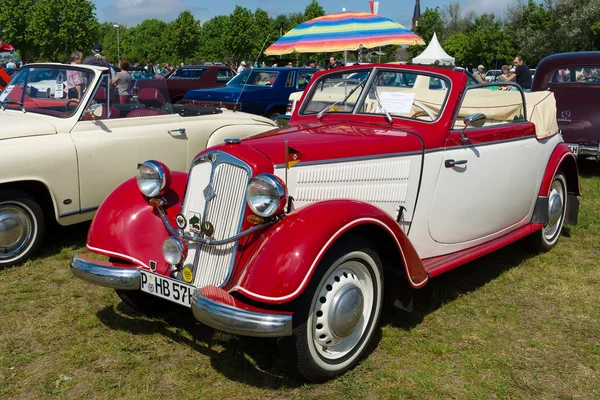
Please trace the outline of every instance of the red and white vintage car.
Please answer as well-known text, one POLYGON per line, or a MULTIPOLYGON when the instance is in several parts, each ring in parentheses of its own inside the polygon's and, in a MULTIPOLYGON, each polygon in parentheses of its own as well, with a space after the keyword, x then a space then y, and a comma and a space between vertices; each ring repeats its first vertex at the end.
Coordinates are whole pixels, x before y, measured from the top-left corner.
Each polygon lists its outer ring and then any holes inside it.
POLYGON ((526 236, 541 251, 555 246, 564 223, 576 223, 580 191, 576 161, 558 133, 555 104, 552 92, 524 94, 516 84, 469 84, 464 72, 422 66, 364 65, 320 73, 313 78, 287 127, 242 140, 234 139, 201 152, 191 164, 189 173, 171 172, 161 162, 151 160, 139 165, 137 177, 120 185, 100 207, 89 232, 87 247, 92 252, 110 257, 106 263, 77 254, 71 261, 71 271, 83 280, 115 289, 125 303, 141 311, 177 304, 190 307, 197 320, 216 329, 242 335, 280 338, 295 366, 308 380, 323 381, 341 374, 356 364, 372 339, 385 296, 404 288, 400 276, 413 288, 423 288, 430 279, 526 236))

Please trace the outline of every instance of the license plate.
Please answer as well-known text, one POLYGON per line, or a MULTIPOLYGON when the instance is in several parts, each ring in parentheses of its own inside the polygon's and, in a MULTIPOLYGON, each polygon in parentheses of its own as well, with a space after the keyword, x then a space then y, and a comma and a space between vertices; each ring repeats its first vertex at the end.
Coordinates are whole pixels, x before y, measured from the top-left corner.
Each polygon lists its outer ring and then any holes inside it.
POLYGON ((217 108, 219 107, 219 103, 201 102, 196 102, 195 105, 200 106, 213 108, 217 108))
POLYGON ((574 155, 575 156, 577 157, 578 155, 579 145, 575 144, 567 144, 567 145, 570 149, 574 155))
POLYGON ((194 286, 186 284, 176 280, 142 270, 140 270, 141 276, 141 290, 152 295, 167 299, 176 303, 187 307, 191 307, 191 297, 195 288, 194 286))

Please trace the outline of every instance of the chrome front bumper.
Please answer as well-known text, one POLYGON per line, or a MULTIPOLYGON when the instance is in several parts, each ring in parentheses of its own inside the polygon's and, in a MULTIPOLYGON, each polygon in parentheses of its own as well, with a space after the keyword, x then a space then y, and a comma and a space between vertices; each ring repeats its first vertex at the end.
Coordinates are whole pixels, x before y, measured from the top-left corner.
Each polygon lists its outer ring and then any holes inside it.
POLYGON ((292 333, 292 315, 286 314, 274 314, 263 312, 246 310, 224 304, 216 300, 205 297, 198 289, 192 298, 192 311, 196 319, 208 326, 222 331, 245 336, 266 337, 277 337, 290 336, 292 333))
POLYGON ((70 266, 71 272, 77 277, 85 281, 98 285, 123 290, 140 290, 140 273, 138 269, 134 267, 120 267, 116 264, 97 260, 93 260, 81 255, 76 255, 71 259, 70 266))

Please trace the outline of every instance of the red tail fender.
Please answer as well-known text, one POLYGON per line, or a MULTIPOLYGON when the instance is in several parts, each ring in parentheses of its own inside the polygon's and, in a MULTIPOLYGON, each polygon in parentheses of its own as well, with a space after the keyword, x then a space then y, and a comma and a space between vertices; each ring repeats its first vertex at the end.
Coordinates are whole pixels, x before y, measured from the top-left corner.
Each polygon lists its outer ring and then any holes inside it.
POLYGON ((549 160, 542 182, 539 195, 542 196, 548 196, 553 179, 558 169, 561 168, 567 179, 567 191, 581 197, 581 193, 578 169, 576 159, 568 147, 565 143, 559 143, 554 150, 549 160))
POLYGON ((428 281, 428 276, 417 253, 407 237, 393 218, 381 210, 369 204, 357 201, 343 200, 332 200, 313 204, 292 212, 262 235, 258 242, 252 246, 252 256, 243 260, 240 271, 236 274, 237 280, 231 291, 237 291, 250 299, 266 303, 277 304, 286 303, 295 299, 303 292, 321 259, 334 242, 343 235, 356 229, 371 226, 385 232, 396 246, 403 264, 400 268, 404 269, 411 285, 416 288, 421 287, 428 281))
MULTIPOLYGON (((160 217, 140 192, 134 177, 119 186, 105 199, 94 218, 87 237, 87 247, 89 251, 111 257, 119 258, 149 269, 149 260, 157 261, 157 273, 163 273, 167 270, 168 266, 162 255, 162 243, 168 238, 169 234, 160 217)), ((164 197, 167 201, 165 208, 167 215, 175 227, 175 218, 180 209, 184 194, 187 180, 187 174, 180 172, 172 172, 172 179, 170 189, 165 193, 164 197)))

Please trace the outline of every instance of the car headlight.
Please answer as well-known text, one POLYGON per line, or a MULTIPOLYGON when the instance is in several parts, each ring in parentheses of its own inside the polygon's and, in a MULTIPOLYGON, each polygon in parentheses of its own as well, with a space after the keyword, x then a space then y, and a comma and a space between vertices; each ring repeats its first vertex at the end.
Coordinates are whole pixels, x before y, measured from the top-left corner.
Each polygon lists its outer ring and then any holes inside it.
POLYGON ((254 213, 261 217, 269 217, 281 212, 285 207, 287 196, 287 192, 284 184, 281 179, 271 174, 261 174, 251 179, 248 185, 246 195, 248 205, 254 213))
POLYGON ((187 246, 183 240, 177 237, 170 237, 163 242, 162 248, 163 256, 167 263, 173 265, 178 265, 184 261, 187 257, 187 253, 188 251, 187 246))
POLYGON ((137 183, 140 190, 146 197, 155 197, 164 192, 170 184, 171 178, 171 172, 165 164, 153 160, 149 160, 142 163, 138 164, 137 173, 137 183))

